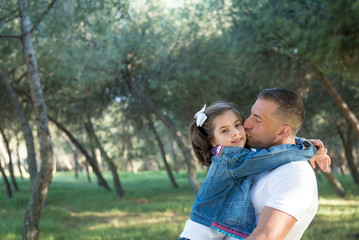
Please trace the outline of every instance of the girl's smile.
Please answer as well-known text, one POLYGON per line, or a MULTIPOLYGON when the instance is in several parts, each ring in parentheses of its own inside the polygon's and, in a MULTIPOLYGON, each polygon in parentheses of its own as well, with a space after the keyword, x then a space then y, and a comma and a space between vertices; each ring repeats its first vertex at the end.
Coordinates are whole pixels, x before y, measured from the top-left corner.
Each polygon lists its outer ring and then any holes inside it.
POLYGON ((238 143, 242 141, 242 138, 240 138, 235 140, 231 143, 238 143))

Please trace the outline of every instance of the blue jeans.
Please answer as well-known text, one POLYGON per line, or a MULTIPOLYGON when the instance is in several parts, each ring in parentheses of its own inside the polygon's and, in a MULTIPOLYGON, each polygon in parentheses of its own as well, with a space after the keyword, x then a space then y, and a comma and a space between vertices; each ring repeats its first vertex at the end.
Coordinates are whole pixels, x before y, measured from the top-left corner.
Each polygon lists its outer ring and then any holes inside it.
POLYGON ((182 238, 180 237, 176 240, 191 240, 187 238, 182 238))

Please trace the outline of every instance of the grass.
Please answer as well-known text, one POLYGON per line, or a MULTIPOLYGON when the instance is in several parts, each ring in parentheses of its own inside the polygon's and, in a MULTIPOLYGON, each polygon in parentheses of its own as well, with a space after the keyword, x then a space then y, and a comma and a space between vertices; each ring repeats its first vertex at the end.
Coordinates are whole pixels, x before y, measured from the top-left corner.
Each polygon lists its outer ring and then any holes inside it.
MULTIPOLYGON (((189 216, 191 207, 195 198, 188 186, 186 173, 174 174, 180 189, 173 189, 165 172, 142 172, 137 174, 131 173, 120 173, 121 182, 126 193, 125 198, 119 199, 113 191, 108 192, 97 186, 93 176, 93 183, 88 183, 85 175, 80 175, 79 179, 74 178, 72 173, 57 173, 53 178, 47 200, 49 207, 43 209, 40 224, 40 240, 78 239, 89 240, 108 240, 112 239, 135 240, 161 240, 176 239, 189 216)), ((350 240, 359 239, 359 197, 358 188, 354 185, 350 176, 338 176, 347 192, 347 199, 341 199, 336 196, 325 179, 318 181, 320 200, 319 210, 315 218, 303 237, 302 240, 325 239, 343 239, 350 240)), ((21 239, 22 222, 30 192, 28 180, 17 179, 21 191, 15 192, 12 200, 6 197, 2 181, 0 181, 0 236, 0 240, 10 240, 21 239)), ((109 184, 112 183, 110 173, 104 173, 109 184)), ((204 178, 205 173, 199 172, 199 181, 204 178)))

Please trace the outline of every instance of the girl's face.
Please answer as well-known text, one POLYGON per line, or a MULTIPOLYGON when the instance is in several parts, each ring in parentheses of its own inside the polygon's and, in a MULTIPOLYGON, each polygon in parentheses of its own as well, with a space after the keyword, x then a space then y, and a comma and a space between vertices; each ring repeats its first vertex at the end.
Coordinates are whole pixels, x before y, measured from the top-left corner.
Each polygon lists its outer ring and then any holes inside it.
POLYGON ((240 118, 239 118, 233 111, 229 110, 218 116, 213 120, 214 131, 213 134, 213 138, 211 142, 212 146, 220 145, 223 146, 240 147, 244 147, 246 140, 246 134, 240 118))

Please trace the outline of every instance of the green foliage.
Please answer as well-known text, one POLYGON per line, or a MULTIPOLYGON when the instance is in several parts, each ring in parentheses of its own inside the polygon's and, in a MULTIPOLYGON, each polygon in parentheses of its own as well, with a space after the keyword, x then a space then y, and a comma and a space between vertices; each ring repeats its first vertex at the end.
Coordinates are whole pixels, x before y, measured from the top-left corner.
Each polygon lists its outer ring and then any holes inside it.
MULTIPOLYGON (((278 86, 296 91, 302 95, 306 108, 306 121, 301 132, 303 136, 322 139, 329 149, 338 150, 338 134, 335 126, 339 124, 345 129, 346 122, 341 112, 322 84, 313 74, 312 70, 313 66, 321 69, 339 94, 348 105, 352 112, 357 115, 359 107, 357 95, 359 86, 358 71, 358 32, 352 27, 359 24, 358 13, 359 9, 356 2, 343 0, 337 1, 326 0, 306 1, 292 1, 256 0, 254 1, 232 1, 233 9, 232 19, 234 24, 231 28, 233 37, 237 42, 236 50, 241 57, 239 58, 245 70, 251 85, 257 85, 257 89, 278 86)), ((329 153, 334 157, 333 151, 329 153)))
MULTIPOLYGON (((174 175, 180 187, 179 189, 172 188, 165 172, 141 172, 137 174, 120 172, 120 177, 127 195, 122 199, 118 199, 114 192, 105 192, 93 183, 88 183, 85 174, 81 174, 78 180, 69 173, 58 173, 54 176, 47 199, 48 207, 43 208, 40 224, 40 239, 48 240, 53 239, 122 239, 126 240, 145 239, 175 239, 183 229, 185 222, 188 218, 195 197, 188 185, 186 173, 182 172, 174 175)), ((359 213, 359 199, 358 191, 349 176, 340 176, 339 178, 348 194, 348 199, 338 199, 325 179, 321 176, 322 180, 318 181, 320 200, 319 210, 314 220, 302 239, 342 239, 355 240, 358 233, 359 213)), ((28 201, 29 187, 28 180, 18 180, 21 191, 15 193, 13 199, 8 199, 2 195, 0 199, 0 234, 4 240, 21 239, 21 233, 23 214, 28 201)), ((206 172, 200 172, 199 177, 202 181, 206 172)), ((110 184, 110 172, 104 175, 110 184)))
MULTIPOLYGON (((335 143, 338 139, 333 124, 345 122, 332 100, 310 71, 313 64, 321 68, 355 114, 359 111, 358 48, 358 2, 345 0, 285 1, 264 0, 220 1, 139 1, 110 0, 95 2, 69 0, 57 2, 32 33, 48 112, 68 128, 84 143, 88 142, 83 126, 85 116, 89 115, 95 127, 95 131, 109 153, 119 164, 126 150, 130 159, 156 158, 157 151, 153 143, 153 136, 146 127, 148 118, 154 121, 162 138, 168 139, 168 132, 144 103, 143 99, 150 100, 159 111, 175 122, 178 131, 187 137, 187 129, 195 114, 203 105, 218 100, 227 100, 237 103, 247 117, 258 92, 263 88, 280 87, 301 92, 307 109, 307 122, 301 133, 335 143), (126 68, 130 69, 130 77, 142 97, 138 97, 131 92, 127 82, 126 68)), ((27 115, 31 120, 33 111, 24 65, 21 41, 17 39, 0 38, 0 71, 7 73, 27 115)), ((0 35, 20 33, 16 1, 6 1, 0 11, 0 35)), ((3 105, 0 117, 5 126, 20 130, 19 125, 12 124, 14 117, 10 112, 12 108, 1 87, 0 100, 3 105)), ((30 15, 32 22, 36 22, 46 10, 48 2, 44 1, 30 1, 30 15)), ((63 139, 55 137, 54 147, 63 148, 63 139)))

